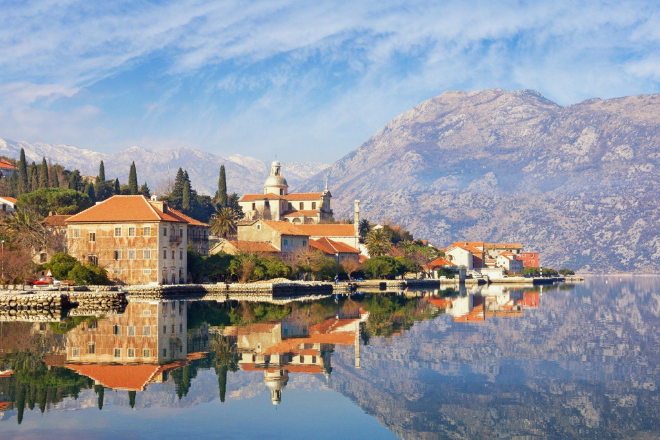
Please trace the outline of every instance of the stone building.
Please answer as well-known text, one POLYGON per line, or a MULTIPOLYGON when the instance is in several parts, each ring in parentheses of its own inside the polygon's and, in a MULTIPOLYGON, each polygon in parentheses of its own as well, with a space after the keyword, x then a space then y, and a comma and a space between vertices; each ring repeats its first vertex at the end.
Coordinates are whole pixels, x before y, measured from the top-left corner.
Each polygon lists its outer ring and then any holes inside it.
POLYGON ((500 267, 509 273, 519 273, 523 268, 523 262, 519 259, 517 255, 507 251, 499 253, 496 259, 496 263, 497 267, 500 267))
POLYGON ((340 264, 350 261, 354 261, 355 263, 359 263, 359 258, 360 252, 359 250, 344 243, 331 240, 325 237, 323 237, 316 240, 310 238, 309 243, 310 247, 321 251, 333 258, 340 264))
POLYGON ((264 181, 264 194, 246 194, 238 201, 247 220, 260 219, 279 221, 286 221, 296 224, 315 224, 332 219, 331 198, 332 196, 326 185, 325 191, 316 193, 289 193, 287 181, 282 175, 280 162, 274 161, 271 165, 270 176, 264 181))
POLYGON ((82 262, 92 262, 108 269, 108 276, 116 282, 130 284, 176 284, 185 283, 187 279, 187 251, 189 218, 176 210, 169 208, 166 202, 149 200, 142 195, 116 195, 67 219, 67 245, 69 254, 82 262))
POLYGON ((60 215, 52 213, 41 222, 45 229, 48 235, 47 246, 43 249, 35 249, 34 252, 33 261, 38 264, 43 264, 48 262, 56 252, 67 252, 67 229, 66 220, 72 216, 70 215, 60 215))
POLYGON ((237 233, 238 241, 245 242, 254 242, 267 243, 271 245, 280 252, 283 260, 289 264, 294 262, 296 253, 308 250, 309 246, 309 236, 298 227, 287 222, 261 220, 241 221, 237 227, 237 233))
POLYGON ((211 254, 216 254, 222 252, 232 255, 236 255, 240 253, 255 254, 263 256, 281 257, 281 252, 271 244, 267 242, 237 241, 239 240, 232 241, 221 239, 210 251, 211 254))
POLYGON ((318 240, 325 238, 337 242, 343 243, 355 249, 359 249, 359 232, 355 225, 356 224, 320 224, 316 225, 297 225, 298 229, 309 236, 311 239, 318 240))

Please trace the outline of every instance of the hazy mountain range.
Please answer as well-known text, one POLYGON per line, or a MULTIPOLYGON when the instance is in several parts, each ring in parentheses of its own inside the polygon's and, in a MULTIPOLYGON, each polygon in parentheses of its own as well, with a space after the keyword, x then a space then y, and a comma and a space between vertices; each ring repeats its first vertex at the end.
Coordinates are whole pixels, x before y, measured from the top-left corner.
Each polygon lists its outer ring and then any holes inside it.
MULTIPOLYGON (((104 161, 107 178, 119 178, 122 183, 127 183, 130 163, 135 160, 140 184, 147 180, 153 192, 164 192, 169 180, 173 180, 180 166, 188 171, 193 187, 202 193, 213 195, 217 189, 219 169, 223 163, 226 167, 228 190, 239 194, 261 192, 263 184, 269 173, 269 162, 237 154, 227 157, 223 157, 186 147, 180 147, 164 150, 151 150, 136 146, 113 154, 96 152, 91 150, 73 146, 38 143, 17 142, 0 139, 0 155, 19 158, 20 148, 24 148, 28 160, 40 163, 43 156, 70 169, 79 169, 83 175, 97 176, 100 160, 104 161)), ((283 164, 287 171, 287 179, 290 185, 294 186, 329 166, 321 163, 289 163, 283 164)))
POLYGON ((446 92, 393 119, 357 149, 302 185, 301 190, 317 189, 328 178, 331 183, 335 216, 340 218, 350 213, 354 199, 360 199, 363 214, 373 220, 387 219, 404 224, 417 235, 442 246, 456 240, 512 242, 523 242, 526 249, 541 251, 541 264, 552 267, 566 266, 587 271, 623 271, 654 272, 660 269, 660 212, 657 206, 660 194, 660 95, 643 95, 604 100, 594 99, 563 107, 530 90, 508 92, 496 89, 476 92, 446 92))

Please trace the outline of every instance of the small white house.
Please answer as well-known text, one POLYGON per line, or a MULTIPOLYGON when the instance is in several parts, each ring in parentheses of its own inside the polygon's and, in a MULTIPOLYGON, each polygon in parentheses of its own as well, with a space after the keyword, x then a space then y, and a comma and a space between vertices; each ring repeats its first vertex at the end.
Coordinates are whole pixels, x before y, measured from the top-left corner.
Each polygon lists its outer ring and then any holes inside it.
POLYGON ((15 212, 17 200, 11 197, 0 197, 0 212, 3 214, 11 213, 15 212))
POLYGON ((447 259, 456 266, 465 266, 469 270, 473 270, 474 266, 473 261, 473 254, 469 251, 460 247, 451 247, 446 251, 445 258, 447 259))
POLYGON ((496 263, 497 267, 500 267, 510 273, 517 273, 521 272, 523 268, 523 261, 518 259, 517 255, 510 252, 503 252, 498 255, 496 259, 496 263))

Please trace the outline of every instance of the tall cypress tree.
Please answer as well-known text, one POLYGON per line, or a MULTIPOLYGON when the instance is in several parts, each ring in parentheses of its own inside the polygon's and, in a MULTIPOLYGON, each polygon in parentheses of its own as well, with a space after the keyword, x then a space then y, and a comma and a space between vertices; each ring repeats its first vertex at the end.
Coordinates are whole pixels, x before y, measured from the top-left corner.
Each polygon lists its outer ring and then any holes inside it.
POLYGON ((188 180, 184 181, 182 199, 181 207, 183 211, 187 214, 189 214, 191 209, 191 190, 190 183, 188 180))
POLYGON ((19 182, 19 189, 21 194, 29 192, 29 178, 26 159, 23 147, 20 152, 20 157, 18 166, 19 182))
POLYGON ((226 390, 227 374, 228 368, 224 365, 219 368, 216 372, 218 378, 219 390, 219 394, 220 400, 223 404, 225 402, 226 390))
POLYGON ((45 157, 42 158, 42 163, 39 169, 39 189, 49 187, 49 183, 48 166, 45 157))
POLYGON ((119 193, 120 195, 121 191, 120 184, 118 179, 117 177, 114 183, 114 194, 118 195, 119 193))
POLYGON ((52 187, 55 188, 59 188, 60 186, 59 178, 58 173, 58 166, 54 166, 52 169, 52 187))
POLYGON ((35 191, 40 188, 39 187, 39 177, 38 168, 35 163, 36 162, 32 162, 29 169, 30 181, 30 192, 35 191))
POLYGON ((131 408, 134 408, 135 404, 136 396, 136 392, 134 391, 128 391, 129 401, 131 408))
POLYGON ((104 387, 101 385, 95 385, 94 387, 94 391, 95 391, 98 397, 97 403, 98 405, 98 410, 102 410, 104 402, 104 387))
POLYGON ((227 188, 226 179, 225 166, 221 164, 219 175, 218 189, 216 193, 215 200, 218 205, 222 207, 228 207, 227 188))
POLYGON ((170 194, 169 199, 170 204, 176 209, 181 209, 181 206, 183 194, 183 188, 185 180, 184 170, 180 167, 176 174, 174 186, 170 194))
POLYGON ((96 202, 96 197, 94 184, 90 182, 86 184, 84 191, 85 194, 87 194, 91 201, 94 203, 96 202))
POLYGON ((69 183, 68 188, 74 190, 79 191, 82 189, 80 172, 76 169, 69 176, 69 183))
POLYGON ((95 183, 95 197, 97 201, 102 201, 107 198, 107 186, 105 174, 104 163, 102 160, 99 167, 99 172, 96 178, 95 183))
POLYGON ((137 195, 138 193, 138 183, 135 163, 133 162, 132 162, 129 173, 128 183, 129 189, 131 195, 137 195))

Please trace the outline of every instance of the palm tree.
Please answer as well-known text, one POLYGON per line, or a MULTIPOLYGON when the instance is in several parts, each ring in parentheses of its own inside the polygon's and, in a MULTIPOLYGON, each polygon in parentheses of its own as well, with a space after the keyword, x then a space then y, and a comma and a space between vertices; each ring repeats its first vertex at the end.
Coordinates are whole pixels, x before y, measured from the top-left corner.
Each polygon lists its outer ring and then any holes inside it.
POLYGON ((371 257, 380 256, 387 254, 391 249, 392 245, 391 240, 387 233, 382 228, 372 230, 367 236, 365 240, 367 249, 371 257))
POLYGON ((212 234, 225 238, 236 233, 237 227, 233 211, 229 208, 218 207, 212 217, 210 223, 212 234))
POLYGON ((10 239, 13 245, 28 249, 30 248, 38 250, 44 249, 48 247, 48 234, 36 215, 33 211, 23 209, 19 209, 12 214, 5 217, 0 224, 0 228, 10 239))

